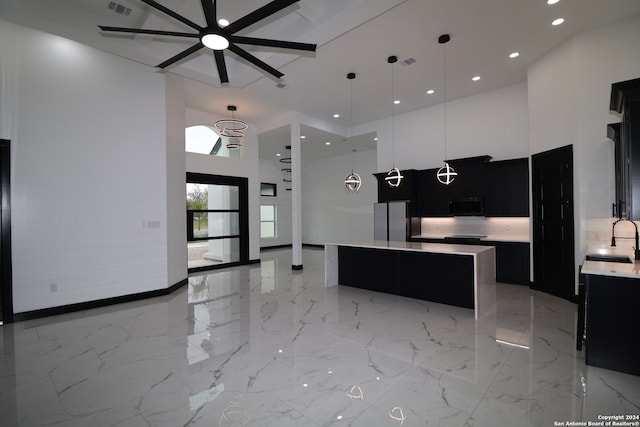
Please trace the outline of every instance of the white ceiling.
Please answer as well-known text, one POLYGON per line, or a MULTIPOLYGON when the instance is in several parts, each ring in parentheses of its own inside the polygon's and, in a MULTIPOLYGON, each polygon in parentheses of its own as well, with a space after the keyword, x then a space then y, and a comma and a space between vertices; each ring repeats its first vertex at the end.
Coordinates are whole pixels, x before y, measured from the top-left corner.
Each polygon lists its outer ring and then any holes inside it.
MULTIPOLYGON (((526 68, 554 47, 578 33, 640 14, 640 0, 560 0, 556 5, 547 5, 545 0, 302 0, 237 34, 318 44, 316 53, 308 53, 242 46, 286 75, 278 81, 229 52, 225 52, 230 83, 221 88, 212 54, 206 50, 187 58, 166 71, 185 77, 188 107, 224 116, 228 104, 238 106, 237 117, 258 125, 286 112, 296 111, 345 128, 398 114, 423 108, 443 102, 444 68, 446 63, 447 101, 526 81, 526 68), (414 65, 387 64, 388 55, 397 55, 400 61, 414 57, 414 65), (438 35, 449 33, 452 39, 445 48, 437 43, 438 35), (392 110, 391 75, 393 67, 394 96, 402 102, 392 110), (567 20, 555 28, 550 23, 560 16, 567 20), (351 82, 345 78, 350 71, 359 76, 351 82), (521 53, 515 60, 507 57, 513 50, 521 53), (477 83, 470 80, 475 74, 482 77, 477 83), (287 86, 281 89, 275 87, 279 81, 287 86), (435 89, 435 94, 427 96, 427 89, 435 89)), ((96 25, 105 25, 189 32, 193 30, 137 0, 113 0, 132 10, 127 18, 108 9, 109 0, 1 0, 0 18, 63 36, 150 66, 149 72, 161 72, 155 66, 193 44, 193 38, 185 42, 162 37, 101 34, 96 25)), ((227 17, 231 22, 266 4, 269 0, 217 0, 218 17, 227 17)), ((200 0, 156 0, 161 4, 204 26, 200 0)), ((261 145, 289 138, 276 130, 260 137, 261 145)), ((319 133, 318 140, 334 138, 341 141, 342 137, 319 133)))

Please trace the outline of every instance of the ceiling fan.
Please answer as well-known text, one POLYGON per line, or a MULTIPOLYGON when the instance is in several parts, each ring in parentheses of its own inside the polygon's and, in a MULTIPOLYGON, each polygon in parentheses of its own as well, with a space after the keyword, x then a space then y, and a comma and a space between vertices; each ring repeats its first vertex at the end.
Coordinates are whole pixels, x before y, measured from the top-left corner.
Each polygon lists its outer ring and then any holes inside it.
POLYGON ((158 35, 199 39, 197 43, 156 66, 163 69, 203 48, 212 48, 221 83, 229 83, 226 64, 223 51, 227 49, 277 78, 285 75, 237 45, 242 44, 299 50, 316 52, 316 44, 302 43, 251 37, 237 36, 236 33, 262 20, 299 1, 300 0, 275 0, 233 22, 226 26, 220 26, 217 19, 216 0, 201 0, 202 7, 206 21, 206 28, 197 24, 153 0, 139 0, 146 4, 183 23, 197 31, 197 33, 192 33, 130 28, 103 26, 98 26, 102 31, 109 32, 158 35))

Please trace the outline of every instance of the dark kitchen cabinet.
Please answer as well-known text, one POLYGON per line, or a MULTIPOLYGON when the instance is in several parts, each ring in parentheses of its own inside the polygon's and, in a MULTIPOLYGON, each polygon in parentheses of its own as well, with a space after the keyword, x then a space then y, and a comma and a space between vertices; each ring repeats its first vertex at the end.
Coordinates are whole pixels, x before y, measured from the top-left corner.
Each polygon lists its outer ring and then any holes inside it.
POLYGON ((621 218, 622 214, 625 210, 623 199, 626 203, 625 187, 626 187, 625 177, 626 163, 628 156, 625 152, 622 142, 622 123, 613 123, 607 125, 607 135, 614 143, 614 169, 615 177, 614 181, 615 185, 615 198, 613 204, 611 216, 621 218))
POLYGON ((640 296, 640 280, 632 278, 585 274, 586 290, 586 322, 585 329, 586 341, 585 360, 586 364, 636 375, 640 375, 640 341, 637 328, 638 321, 637 306, 640 296))
POLYGON ((615 111, 622 114, 622 121, 618 127, 610 127, 607 135, 615 134, 613 139, 615 143, 616 198, 614 202, 615 208, 615 216, 636 220, 640 218, 640 78, 612 84, 610 104, 610 110, 615 111))
POLYGON ((482 197, 485 191, 484 178, 484 169, 485 165, 491 158, 491 156, 479 156, 468 158, 451 160, 448 162, 455 170, 458 174, 454 181, 448 185, 449 199, 452 200, 474 197, 482 197))
MULTIPOLYGON (((401 171, 401 173, 404 177, 398 187, 391 187, 385 179, 387 176, 387 172, 382 172, 374 174, 377 180, 378 190, 378 203, 384 203, 394 201, 404 201, 415 202, 417 199, 417 187, 415 182, 416 170, 410 169, 401 171)), ((410 203, 408 215, 411 216, 416 216, 416 203, 410 203)))
POLYGON ((486 163, 484 168, 485 186, 484 198, 485 208, 485 216, 490 217, 529 217, 529 167, 527 158, 516 159, 486 163))
POLYGON ((426 238, 412 238, 411 241, 430 243, 449 243, 487 246, 491 246, 495 247, 496 264, 496 281, 504 283, 530 285, 530 244, 526 242, 518 242, 490 241, 478 239, 448 239, 426 238))
POLYGON ((338 256, 340 260, 338 268, 339 284, 382 292, 388 292, 388 288, 392 283, 396 283, 396 279, 398 274, 398 251, 385 250, 355 247, 338 246, 338 256))
POLYGON ((474 259, 473 255, 448 254, 406 250, 393 250, 358 247, 338 246, 338 281, 340 285, 354 287, 473 309, 475 308, 475 297, 474 278, 475 274, 474 259))
POLYGON ((424 300, 453 305, 471 309, 475 308, 473 279, 474 275, 474 258, 470 255, 460 255, 404 251, 398 259, 398 289, 389 293, 391 293, 424 300))
POLYGON ((528 285, 530 284, 530 247, 529 243, 517 242, 484 242, 484 244, 490 245, 496 247, 496 281, 506 283, 528 285))
POLYGON ((419 170, 416 176, 417 192, 416 214, 421 217, 445 217, 449 215, 448 205, 449 199, 448 186, 444 185, 438 181, 436 175, 439 168, 433 168, 435 169, 419 170))

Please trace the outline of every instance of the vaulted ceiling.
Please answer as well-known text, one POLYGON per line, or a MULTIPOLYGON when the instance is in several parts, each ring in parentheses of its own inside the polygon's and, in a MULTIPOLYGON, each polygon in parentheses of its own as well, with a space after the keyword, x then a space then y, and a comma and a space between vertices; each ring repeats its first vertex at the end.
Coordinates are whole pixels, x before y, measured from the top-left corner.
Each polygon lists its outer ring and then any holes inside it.
MULTIPOLYGON (((395 115, 444 102, 444 68, 446 64, 447 101, 526 81, 526 68, 553 48, 576 34, 640 14, 640 0, 561 0, 553 6, 542 0, 302 0, 241 31, 240 35, 318 44, 315 54, 271 48, 243 46, 254 55, 284 73, 284 77, 276 79, 231 53, 225 51, 230 84, 221 86, 212 52, 206 48, 161 72, 155 66, 188 47, 194 41, 162 36, 111 34, 99 32, 98 25, 129 27, 174 31, 189 31, 185 25, 138 0, 1 0, 0 18, 59 35, 147 65, 150 73, 169 72, 185 77, 188 107, 223 115, 230 104, 238 106, 238 117, 258 124, 285 112, 298 111, 321 120, 347 127, 391 116, 391 67, 394 73, 394 97, 402 102, 395 107, 395 115), (442 33, 449 33, 452 39, 445 48, 436 41, 442 33), (386 62, 389 55, 397 55, 400 61, 393 67, 386 62), (352 83, 345 78, 350 71, 358 74, 352 83), (554 27, 551 21, 561 17, 566 21, 554 27), (520 52, 517 58, 508 58, 511 52, 520 52), (349 101, 353 92, 353 107, 349 101)), ((233 21, 267 4, 268 0, 217 0, 218 16, 233 21)), ((201 0, 156 0, 161 4, 200 25, 205 25, 201 0)))

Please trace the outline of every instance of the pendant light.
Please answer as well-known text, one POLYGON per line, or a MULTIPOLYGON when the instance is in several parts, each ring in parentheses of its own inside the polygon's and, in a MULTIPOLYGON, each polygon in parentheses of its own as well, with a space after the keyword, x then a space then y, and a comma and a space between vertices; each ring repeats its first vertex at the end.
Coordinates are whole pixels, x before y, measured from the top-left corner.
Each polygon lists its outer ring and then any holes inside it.
POLYGON ((398 169, 395 165, 395 117, 394 82, 394 66, 393 64, 397 62, 397 56, 389 56, 387 60, 388 63, 391 64, 391 87, 392 115, 392 127, 391 131, 392 137, 392 168, 387 174, 385 180, 391 188, 395 188, 399 187, 403 178, 403 177, 398 169))
POLYGON ((244 131, 249 127, 245 122, 235 118, 235 112, 238 108, 234 105, 227 106, 227 110, 231 112, 231 118, 224 118, 215 122, 214 125, 219 131, 219 136, 228 138, 227 147, 230 150, 238 150, 242 146, 240 138, 244 137, 244 131))
POLYGON ((449 164, 446 159, 447 159, 447 104, 446 81, 446 45, 450 40, 450 34, 443 34, 438 39, 438 43, 443 46, 443 73, 444 87, 443 86, 444 107, 444 164, 437 172, 436 176, 439 182, 445 185, 451 184, 455 179, 458 174, 449 164))
MULTIPOLYGON (((350 193, 354 193, 358 192, 361 186, 361 178, 358 174, 354 172, 353 161, 352 162, 352 168, 351 173, 346 176, 344 183, 346 191, 350 193)), ((347 74, 347 78, 350 82, 350 129, 349 134, 351 139, 353 135, 353 119, 352 121, 353 113, 353 81, 356 77, 355 73, 352 72, 347 74)), ((357 150, 354 149, 354 154, 357 150)))

